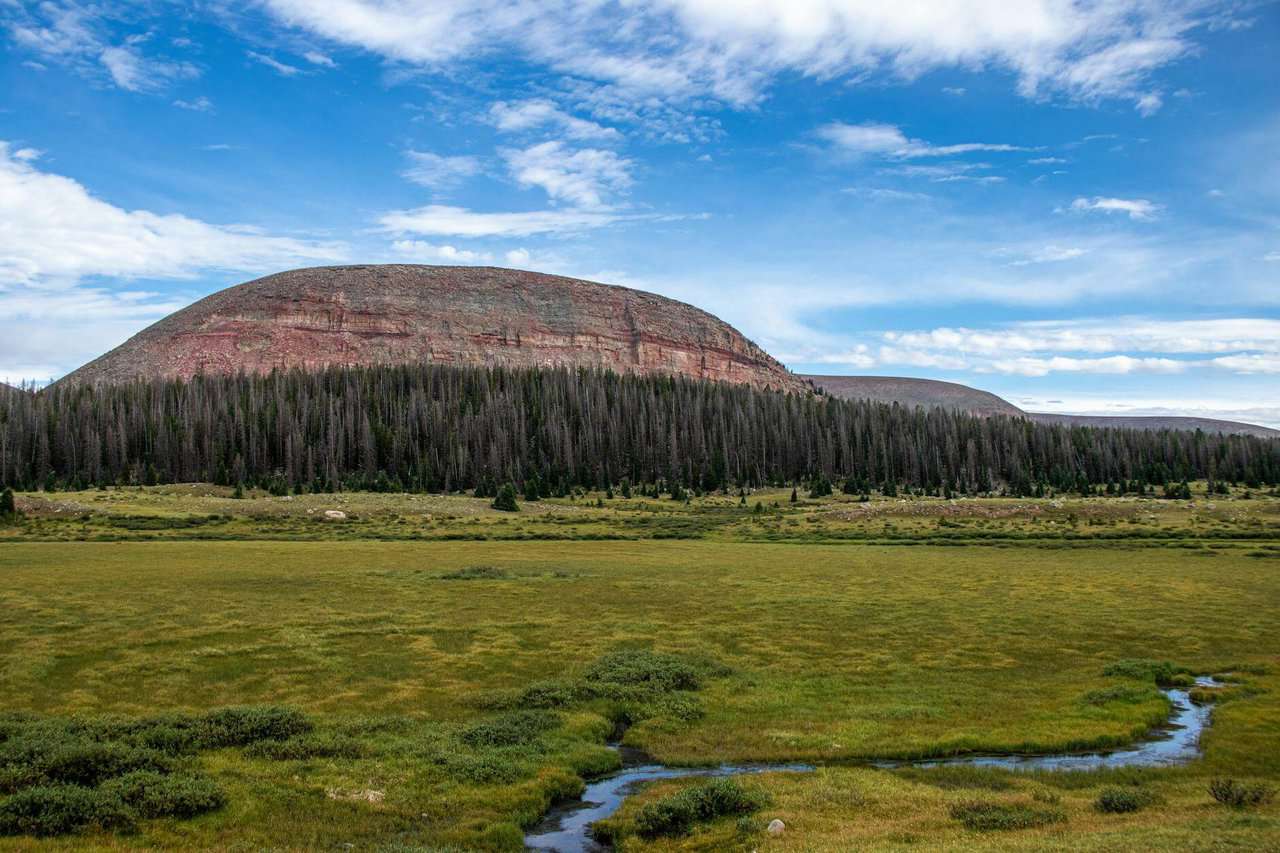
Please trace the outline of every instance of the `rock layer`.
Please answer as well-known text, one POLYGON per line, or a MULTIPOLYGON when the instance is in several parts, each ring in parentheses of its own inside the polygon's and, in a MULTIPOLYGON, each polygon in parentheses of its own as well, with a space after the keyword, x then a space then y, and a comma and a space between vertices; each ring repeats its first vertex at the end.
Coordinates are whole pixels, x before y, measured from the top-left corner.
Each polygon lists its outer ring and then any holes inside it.
POLYGON ((118 382, 140 377, 190 377, 199 373, 265 372, 275 368, 432 362, 449 364, 521 367, 568 366, 612 369, 618 372, 665 373, 800 392, 809 386, 728 324, 692 306, 646 292, 563 277, 500 268, 378 265, 309 268, 272 275, 220 291, 154 324, 110 352, 65 377, 62 382, 118 382))

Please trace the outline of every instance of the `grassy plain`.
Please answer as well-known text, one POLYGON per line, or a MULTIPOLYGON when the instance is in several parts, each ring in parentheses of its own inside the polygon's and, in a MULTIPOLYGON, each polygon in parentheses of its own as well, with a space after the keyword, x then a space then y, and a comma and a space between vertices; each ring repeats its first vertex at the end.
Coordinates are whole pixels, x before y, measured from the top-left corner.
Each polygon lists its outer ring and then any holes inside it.
MULTIPOLYGON (((632 799, 613 823, 625 849, 1187 849, 1280 847, 1280 807, 1224 808, 1206 793, 1215 776, 1280 784, 1280 507, 1273 498, 1178 502, 1101 499, 1053 501, 788 501, 789 491, 701 499, 688 506, 653 499, 544 501, 510 517, 470 498, 386 495, 235 499, 211 486, 20 496, 26 518, 0 534, 0 711, 56 715, 144 715, 248 704, 292 705, 315 719, 318 737, 357 745, 339 755, 264 756, 241 748, 211 749, 188 759, 226 790, 227 806, 191 820, 144 820, 132 834, 92 833, 39 842, 50 847, 355 848, 359 849, 518 848, 521 832, 551 803, 617 760, 602 745, 618 717, 634 718, 626 740, 667 762, 806 761, 822 765, 816 773, 752 777, 770 803, 755 818, 715 820, 683 838, 644 840, 631 833, 635 810, 687 783, 660 783, 632 799), (967 770, 876 770, 858 764, 868 758, 1076 749, 1128 742, 1165 717, 1168 706, 1152 682, 1103 676, 1106 665, 1132 657, 1167 660, 1198 673, 1232 673, 1239 686, 1217 706, 1202 760, 1175 769, 1031 775, 967 770), (528 711, 530 685, 573 685, 601 656, 622 648, 670 652, 707 666, 700 688, 643 708, 600 696, 560 704, 546 733, 515 743, 480 742, 472 729, 528 711), (953 805, 976 800, 1061 812, 1061 819, 1030 829, 980 832, 950 817, 953 805), (1093 805, 1104 786, 1149 790, 1155 802, 1129 814, 1102 814, 1093 805), (762 829, 775 816, 789 827, 777 838, 762 829), (316 519, 333 507, 350 516, 339 523, 316 519)), ((0 843, 31 847, 30 837, 0 843)))

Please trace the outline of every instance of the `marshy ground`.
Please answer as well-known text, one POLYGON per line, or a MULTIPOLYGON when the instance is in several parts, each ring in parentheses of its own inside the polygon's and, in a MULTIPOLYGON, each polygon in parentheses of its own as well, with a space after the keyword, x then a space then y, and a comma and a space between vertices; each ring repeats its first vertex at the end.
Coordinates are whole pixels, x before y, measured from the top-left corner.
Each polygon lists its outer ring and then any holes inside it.
POLYGON ((474 497, 364 494, 232 497, 229 489, 199 485, 18 496, 23 518, 0 533, 0 788, 60 785, 70 764, 41 764, 17 747, 38 741, 77 756, 109 744, 118 766, 182 780, 172 806, 135 807, 127 822, 46 838, 0 837, 0 846, 375 849, 520 849, 524 827, 619 759, 603 745, 622 721, 627 741, 666 763, 803 762, 819 766, 812 774, 764 774, 735 781, 739 791, 698 793, 699 780, 661 780, 629 800, 601 831, 625 850, 705 850, 1274 848, 1280 844, 1280 808, 1273 802, 1224 806, 1210 795, 1211 782, 1231 778, 1247 792, 1280 785, 1280 500, 1260 493, 1179 501, 1131 498, 790 500, 790 489, 677 501, 588 495, 524 504, 518 514, 499 513, 474 497), (981 768, 869 769, 866 759, 1099 748, 1129 743, 1169 713, 1156 683, 1185 674, 1230 673, 1234 685, 1219 692, 1202 759, 1180 767, 1073 773, 1018 773, 981 768), (277 707, 238 714, 234 736, 217 708, 277 707), (221 793, 215 802, 195 797, 210 782, 221 793), (774 817, 787 823, 781 836, 764 831, 774 817))

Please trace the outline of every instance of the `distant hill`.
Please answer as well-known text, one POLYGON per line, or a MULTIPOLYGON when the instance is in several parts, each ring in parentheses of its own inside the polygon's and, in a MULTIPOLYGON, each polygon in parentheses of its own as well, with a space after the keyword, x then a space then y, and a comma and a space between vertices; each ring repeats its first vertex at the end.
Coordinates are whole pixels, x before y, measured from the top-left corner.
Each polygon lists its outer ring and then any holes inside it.
POLYGON ((1234 421, 1196 417, 1158 416, 1096 416, 1049 413, 1027 413, 1027 417, 1039 423, 1052 424, 1062 424, 1071 426, 1107 427, 1152 430, 1171 429, 1193 431, 1198 429, 1207 432, 1217 432, 1231 434, 1251 435, 1264 438, 1280 438, 1280 430, 1234 421))
POLYGON ((1029 413, 991 393, 960 384, 933 380, 898 377, 805 375, 801 376, 834 396, 851 400, 864 399, 913 406, 950 408, 984 416, 1001 415, 1029 418, 1039 423, 1151 430, 1169 429, 1214 432, 1272 438, 1280 437, 1280 430, 1240 422, 1194 417, 1142 416, 1093 416, 1046 413, 1029 413))
POLYGON ((458 365, 522 367, 566 366, 611 369, 623 373, 668 373, 807 393, 808 385, 731 326, 701 309, 651 293, 564 277, 500 268, 409 265, 364 265, 300 269, 268 276, 220 291, 157 322, 113 350, 61 379, 59 384, 115 382, 141 377, 190 377, 196 374, 261 373, 276 368, 376 365, 430 362, 458 365))
POLYGON ((960 384, 935 380, 899 377, 801 375, 833 396, 851 400, 865 399, 886 403, 897 403, 913 407, 944 407, 981 415, 994 415, 1025 416, 1023 411, 1007 401, 991 393, 960 384))

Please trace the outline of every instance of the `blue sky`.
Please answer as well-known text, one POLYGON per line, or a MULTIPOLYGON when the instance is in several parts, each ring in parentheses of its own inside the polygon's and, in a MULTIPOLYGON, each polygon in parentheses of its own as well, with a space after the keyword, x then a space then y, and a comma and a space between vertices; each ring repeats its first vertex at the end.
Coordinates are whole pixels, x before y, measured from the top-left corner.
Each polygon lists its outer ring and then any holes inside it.
POLYGON ((574 0, 266 0, 256 3, 0 2, 0 378, 58 377, 192 299, 263 273, 312 264, 375 262, 483 263, 555 272, 656 291, 701 306, 734 324, 797 371, 937 377, 989 389, 1035 411, 1209 414, 1280 425, 1280 5, 1263 2, 1026 0, 1020 3, 839 0, 658 0, 620 3, 574 0))

